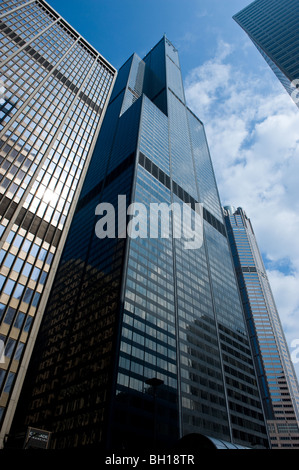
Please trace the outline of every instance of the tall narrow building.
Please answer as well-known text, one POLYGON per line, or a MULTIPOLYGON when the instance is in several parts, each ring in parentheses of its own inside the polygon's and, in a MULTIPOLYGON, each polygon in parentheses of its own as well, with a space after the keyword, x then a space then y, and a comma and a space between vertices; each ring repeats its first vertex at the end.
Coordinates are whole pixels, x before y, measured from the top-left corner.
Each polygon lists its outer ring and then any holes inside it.
POLYGON ((51 447, 56 449, 94 446, 106 449, 135 449, 173 446, 181 437, 196 444, 230 448, 260 446, 268 447, 268 439, 254 364, 214 175, 203 124, 186 106, 178 52, 167 38, 163 37, 142 60, 134 53, 119 71, 74 216, 42 324, 11 434, 25 433, 28 426, 51 432, 51 447), (161 218, 150 217, 149 212, 160 204, 161 218), (194 227, 197 219, 203 224, 194 227))
POLYGON ((10 425, 32 349, 78 197, 111 90, 116 70, 44 1, 27 1, 5 0, 0 3, 1 82, 0 111, 0 344, 0 443, 9 432, 10 425))
POLYGON ((232 251, 235 267, 240 289, 256 363, 263 402, 271 443, 271 448, 299 448, 299 386, 290 356, 288 348, 263 261, 257 243, 251 222, 242 208, 236 209, 228 206, 224 208, 225 220, 232 251))
POLYGON ((256 0, 232 17, 239 24, 248 35, 282 84, 298 106, 299 107, 299 73, 299 5, 298 0, 256 0))

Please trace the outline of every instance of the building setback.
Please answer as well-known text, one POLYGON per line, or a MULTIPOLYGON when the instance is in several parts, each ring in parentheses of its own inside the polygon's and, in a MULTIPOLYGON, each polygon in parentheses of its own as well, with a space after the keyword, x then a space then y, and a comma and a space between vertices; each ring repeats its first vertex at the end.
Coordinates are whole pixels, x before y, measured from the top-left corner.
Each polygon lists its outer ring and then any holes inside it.
POLYGON ((251 222, 242 208, 236 209, 228 205, 224 209, 225 219, 236 271, 256 362, 262 398, 270 436, 271 448, 299 448, 299 390, 298 383, 291 359, 270 285, 251 222))
MULTIPOLYGON (((15 435, 31 426, 51 432, 51 447, 56 449, 92 446, 107 449, 138 449, 172 445, 180 438, 207 436, 217 446, 269 446, 254 364, 214 175, 203 124, 186 106, 178 53, 167 37, 163 37, 142 60, 134 53, 119 71, 74 216, 39 334, 13 427, 15 435), (140 236, 127 236, 123 219, 130 202, 142 203, 147 208, 154 203, 191 205, 193 217, 197 201, 203 205, 203 244, 197 249, 186 249, 185 242, 193 234, 185 232, 185 238, 140 236), (95 228, 102 219, 99 203, 111 204, 114 209, 106 220, 111 238, 99 238, 95 228)), ((170 225, 179 223, 170 210, 170 225)))
POLYGON ((232 17, 239 24, 248 35, 282 84, 295 102, 299 107, 299 92, 295 89, 299 87, 299 4, 297 0, 256 0, 232 17))
POLYGON ((0 344, 0 447, 9 429, 35 339, 74 210, 115 77, 115 69, 72 28, 44 1, 17 1, 7 0, 0 3, 1 76, 0 117, 0 344))

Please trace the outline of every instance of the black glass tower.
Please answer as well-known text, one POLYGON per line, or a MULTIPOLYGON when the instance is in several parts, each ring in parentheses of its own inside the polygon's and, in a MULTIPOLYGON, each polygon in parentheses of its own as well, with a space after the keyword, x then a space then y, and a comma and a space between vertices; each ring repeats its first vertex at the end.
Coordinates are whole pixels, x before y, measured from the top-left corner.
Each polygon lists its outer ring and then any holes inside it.
POLYGON ((108 449, 147 448, 172 445, 182 438, 205 436, 216 446, 269 446, 254 364, 214 175, 203 124, 186 106, 177 49, 164 36, 143 60, 134 53, 119 71, 73 220, 35 348, 13 427, 15 433, 32 426, 52 432, 51 445, 54 449, 93 446, 108 449), (192 226, 183 221, 184 237, 176 236, 180 220, 173 210, 169 212, 170 236, 145 233, 148 220, 141 230, 144 219, 143 209, 162 202, 168 208, 176 202, 179 208, 189 207, 193 222, 200 203, 202 208, 203 240, 197 247, 185 245, 194 233, 192 226), (138 204, 140 218, 130 235, 125 229, 131 214, 126 218, 127 207, 133 202, 138 204), (99 237, 99 223, 109 236, 99 237), (106 212, 100 208, 99 203, 106 204, 106 212))
POLYGON ((299 87, 299 4, 297 0, 256 0, 249 5, 234 16, 235 21, 241 26, 248 35, 282 84, 299 107, 299 101, 297 88, 299 87))

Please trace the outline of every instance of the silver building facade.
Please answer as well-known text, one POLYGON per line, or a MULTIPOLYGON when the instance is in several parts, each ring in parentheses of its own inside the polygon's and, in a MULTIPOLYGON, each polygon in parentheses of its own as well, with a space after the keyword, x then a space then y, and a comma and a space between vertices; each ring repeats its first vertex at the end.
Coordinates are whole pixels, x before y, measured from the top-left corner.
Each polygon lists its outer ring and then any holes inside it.
POLYGON ((1 52, 0 87, 0 303, 0 446, 9 430, 21 387, 64 243, 89 161, 102 121, 115 76, 115 69, 44 1, 24 1, 8 0, 0 3, 0 42, 1 52))

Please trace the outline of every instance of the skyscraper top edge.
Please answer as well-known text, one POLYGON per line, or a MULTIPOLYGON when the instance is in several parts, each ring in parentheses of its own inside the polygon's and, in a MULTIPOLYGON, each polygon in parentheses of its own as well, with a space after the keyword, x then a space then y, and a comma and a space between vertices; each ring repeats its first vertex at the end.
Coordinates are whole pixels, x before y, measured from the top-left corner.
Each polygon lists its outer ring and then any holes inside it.
POLYGON ((123 69, 124 67, 125 69, 125 67, 129 61, 133 60, 134 56, 135 57, 140 60, 144 60, 142 59, 141 59, 139 55, 135 52, 133 52, 128 58, 121 66, 119 69, 119 71, 123 69))
POLYGON ((143 58, 143 60, 159 45, 162 41, 167 42, 172 45, 173 48, 177 51, 178 51, 176 47, 173 44, 168 38, 165 33, 164 33, 161 39, 151 48, 143 58))
POLYGON ((186 109, 197 119, 202 126, 204 126, 204 125, 203 121, 199 118, 198 117, 190 108, 190 106, 189 108, 186 104, 186 109))
POLYGON ((62 17, 49 3, 44 0, 38 0, 38 4, 39 3, 45 8, 51 11, 52 14, 57 17, 57 20, 59 18, 61 23, 68 29, 69 29, 71 33, 76 35, 80 40, 82 44, 100 59, 104 62, 106 66, 110 68, 112 72, 116 73, 117 71, 115 67, 103 56, 99 52, 99 51, 92 46, 81 34, 62 17))
POLYGON ((244 214, 247 218, 245 210, 241 207, 240 206, 236 207, 232 205, 225 205, 227 206, 223 206, 223 211, 227 212, 230 215, 240 214, 244 214))
POLYGON ((233 206, 231 205, 227 205, 229 206, 223 206, 223 210, 227 212, 231 215, 232 215, 236 212, 236 208, 233 206))
POLYGON ((258 2, 260 0, 256 0, 252 1, 246 6, 232 16, 233 19, 238 22, 237 19, 238 15, 239 15, 254 4, 258 2))

